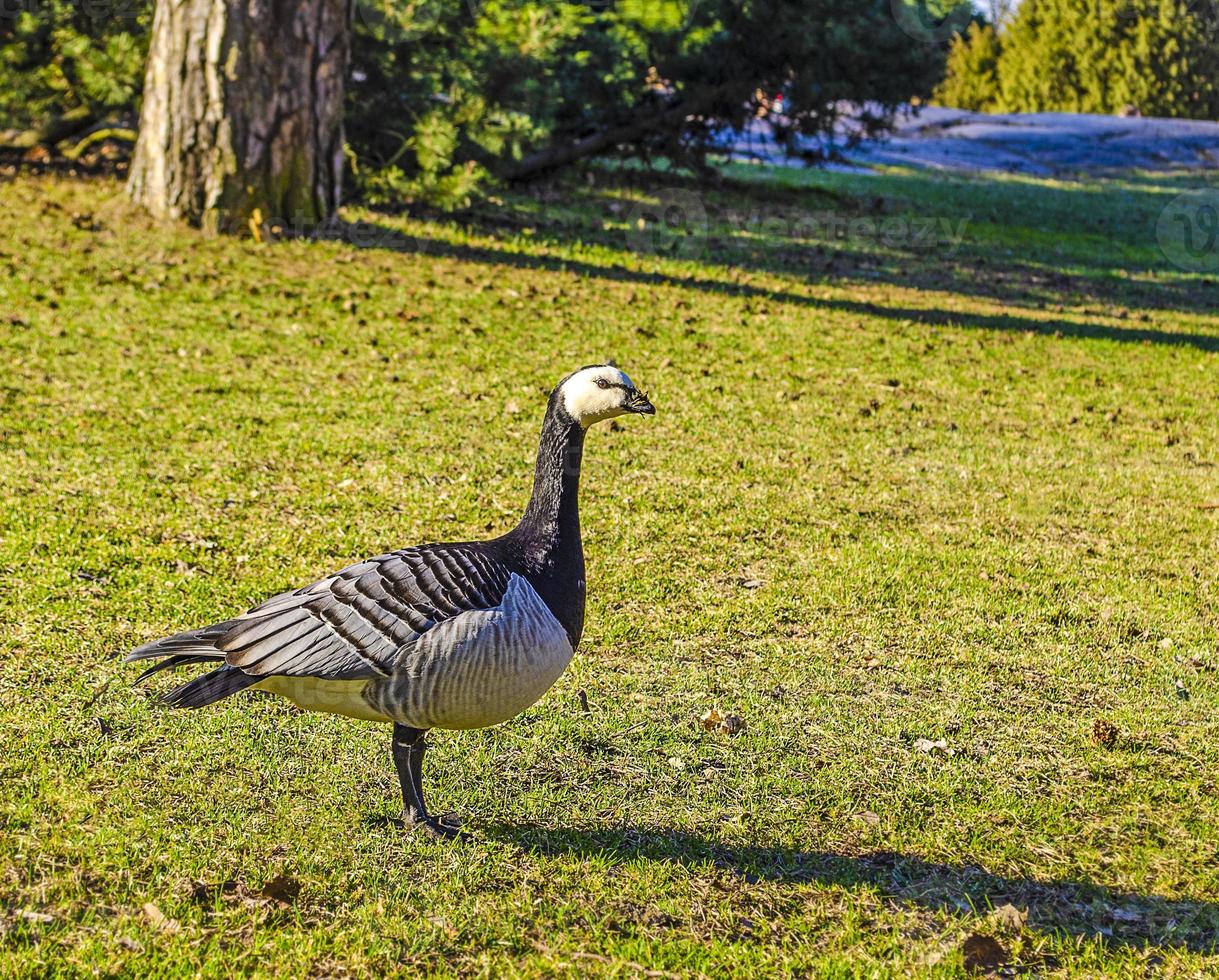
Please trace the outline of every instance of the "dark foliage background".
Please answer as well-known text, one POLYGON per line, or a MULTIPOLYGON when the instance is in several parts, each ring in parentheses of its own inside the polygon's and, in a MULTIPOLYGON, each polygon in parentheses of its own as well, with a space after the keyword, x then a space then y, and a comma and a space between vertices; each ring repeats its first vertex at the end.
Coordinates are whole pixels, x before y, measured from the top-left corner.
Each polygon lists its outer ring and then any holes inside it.
MULTIPOLYGON (((347 132, 355 185, 372 203, 460 205, 499 179, 528 178, 570 165, 595 153, 664 159, 698 169, 724 132, 756 120, 776 140, 793 148, 797 136, 824 133, 833 128, 845 103, 863 107, 862 131, 880 130, 895 105, 929 93, 942 74, 945 44, 904 34, 889 0, 604 0, 541 2, 530 0, 359 0, 355 8, 352 75, 348 90, 347 132)), ((20 6, 0 17, 0 142, 18 146, 44 145, 68 151, 93 130, 133 125, 152 10, 150 0, 6 0, 20 6)))

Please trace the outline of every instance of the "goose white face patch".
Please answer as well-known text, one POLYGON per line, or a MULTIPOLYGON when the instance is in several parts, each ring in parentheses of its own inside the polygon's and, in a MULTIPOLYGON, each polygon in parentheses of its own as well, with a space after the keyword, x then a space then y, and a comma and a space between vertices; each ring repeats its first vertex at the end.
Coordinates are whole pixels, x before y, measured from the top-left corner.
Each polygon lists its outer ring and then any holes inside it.
POLYGON ((625 414, 629 411, 627 406, 628 400, 635 387, 627 375, 609 364, 584 369, 569 377, 562 387, 563 404, 567 413, 585 428, 597 422, 625 414))

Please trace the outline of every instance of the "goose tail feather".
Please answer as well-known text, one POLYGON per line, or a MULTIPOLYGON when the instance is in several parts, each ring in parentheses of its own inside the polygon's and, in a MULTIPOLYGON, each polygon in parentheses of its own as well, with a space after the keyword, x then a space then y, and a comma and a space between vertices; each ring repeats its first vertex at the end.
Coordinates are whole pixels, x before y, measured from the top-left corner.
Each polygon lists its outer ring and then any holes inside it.
POLYGON ((169 691, 160 698, 163 703, 184 708, 203 707, 254 685, 263 678, 247 674, 238 668, 225 664, 225 653, 216 646, 239 621, 233 620, 198 629, 187 631, 140 646, 126 657, 127 662, 161 659, 141 673, 134 682, 138 684, 160 671, 201 664, 220 666, 169 691))
POLYGON ((169 705, 182 708, 200 708, 214 703, 250 687, 265 679, 259 676, 247 674, 234 666, 224 665, 173 689, 163 695, 160 700, 169 705))
POLYGON ((232 620, 202 628, 183 632, 145 644, 137 648, 126 657, 126 662, 131 662, 173 655, 194 655, 202 658, 223 659, 223 653, 217 649, 216 645, 239 621, 232 620))

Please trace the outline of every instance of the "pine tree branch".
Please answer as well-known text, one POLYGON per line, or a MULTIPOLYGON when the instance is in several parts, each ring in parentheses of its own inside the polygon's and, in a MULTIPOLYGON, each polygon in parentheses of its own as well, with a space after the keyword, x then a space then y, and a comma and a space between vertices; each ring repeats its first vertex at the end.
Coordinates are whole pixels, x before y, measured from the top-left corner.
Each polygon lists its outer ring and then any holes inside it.
POLYGON ((552 145, 528 155, 508 170, 504 176, 511 181, 526 181, 604 151, 615 146, 632 144, 653 133, 670 131, 679 126, 689 117, 702 115, 719 101, 730 96, 741 87, 740 83, 728 83, 705 90, 689 97, 684 97, 660 110, 647 113, 628 123, 612 126, 581 139, 552 145))

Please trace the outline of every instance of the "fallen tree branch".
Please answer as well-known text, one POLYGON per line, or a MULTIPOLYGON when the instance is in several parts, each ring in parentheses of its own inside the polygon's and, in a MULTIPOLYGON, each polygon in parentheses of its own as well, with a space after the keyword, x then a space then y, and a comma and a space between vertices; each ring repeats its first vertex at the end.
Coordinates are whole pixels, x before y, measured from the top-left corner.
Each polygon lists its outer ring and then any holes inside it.
POLYGON ((691 116, 700 116, 722 98, 729 97, 739 84, 725 84, 708 90, 690 99, 683 99, 628 123, 613 126, 577 140, 550 146, 526 156, 505 174, 509 181, 525 181, 602 152, 614 146, 634 143, 650 134, 670 130, 691 116))
POLYGON ((131 128, 121 127, 111 127, 95 130, 73 145, 65 146, 61 143, 59 147, 61 153, 66 159, 75 161, 93 144, 107 140, 123 141, 133 144, 137 141, 137 132, 131 128))

